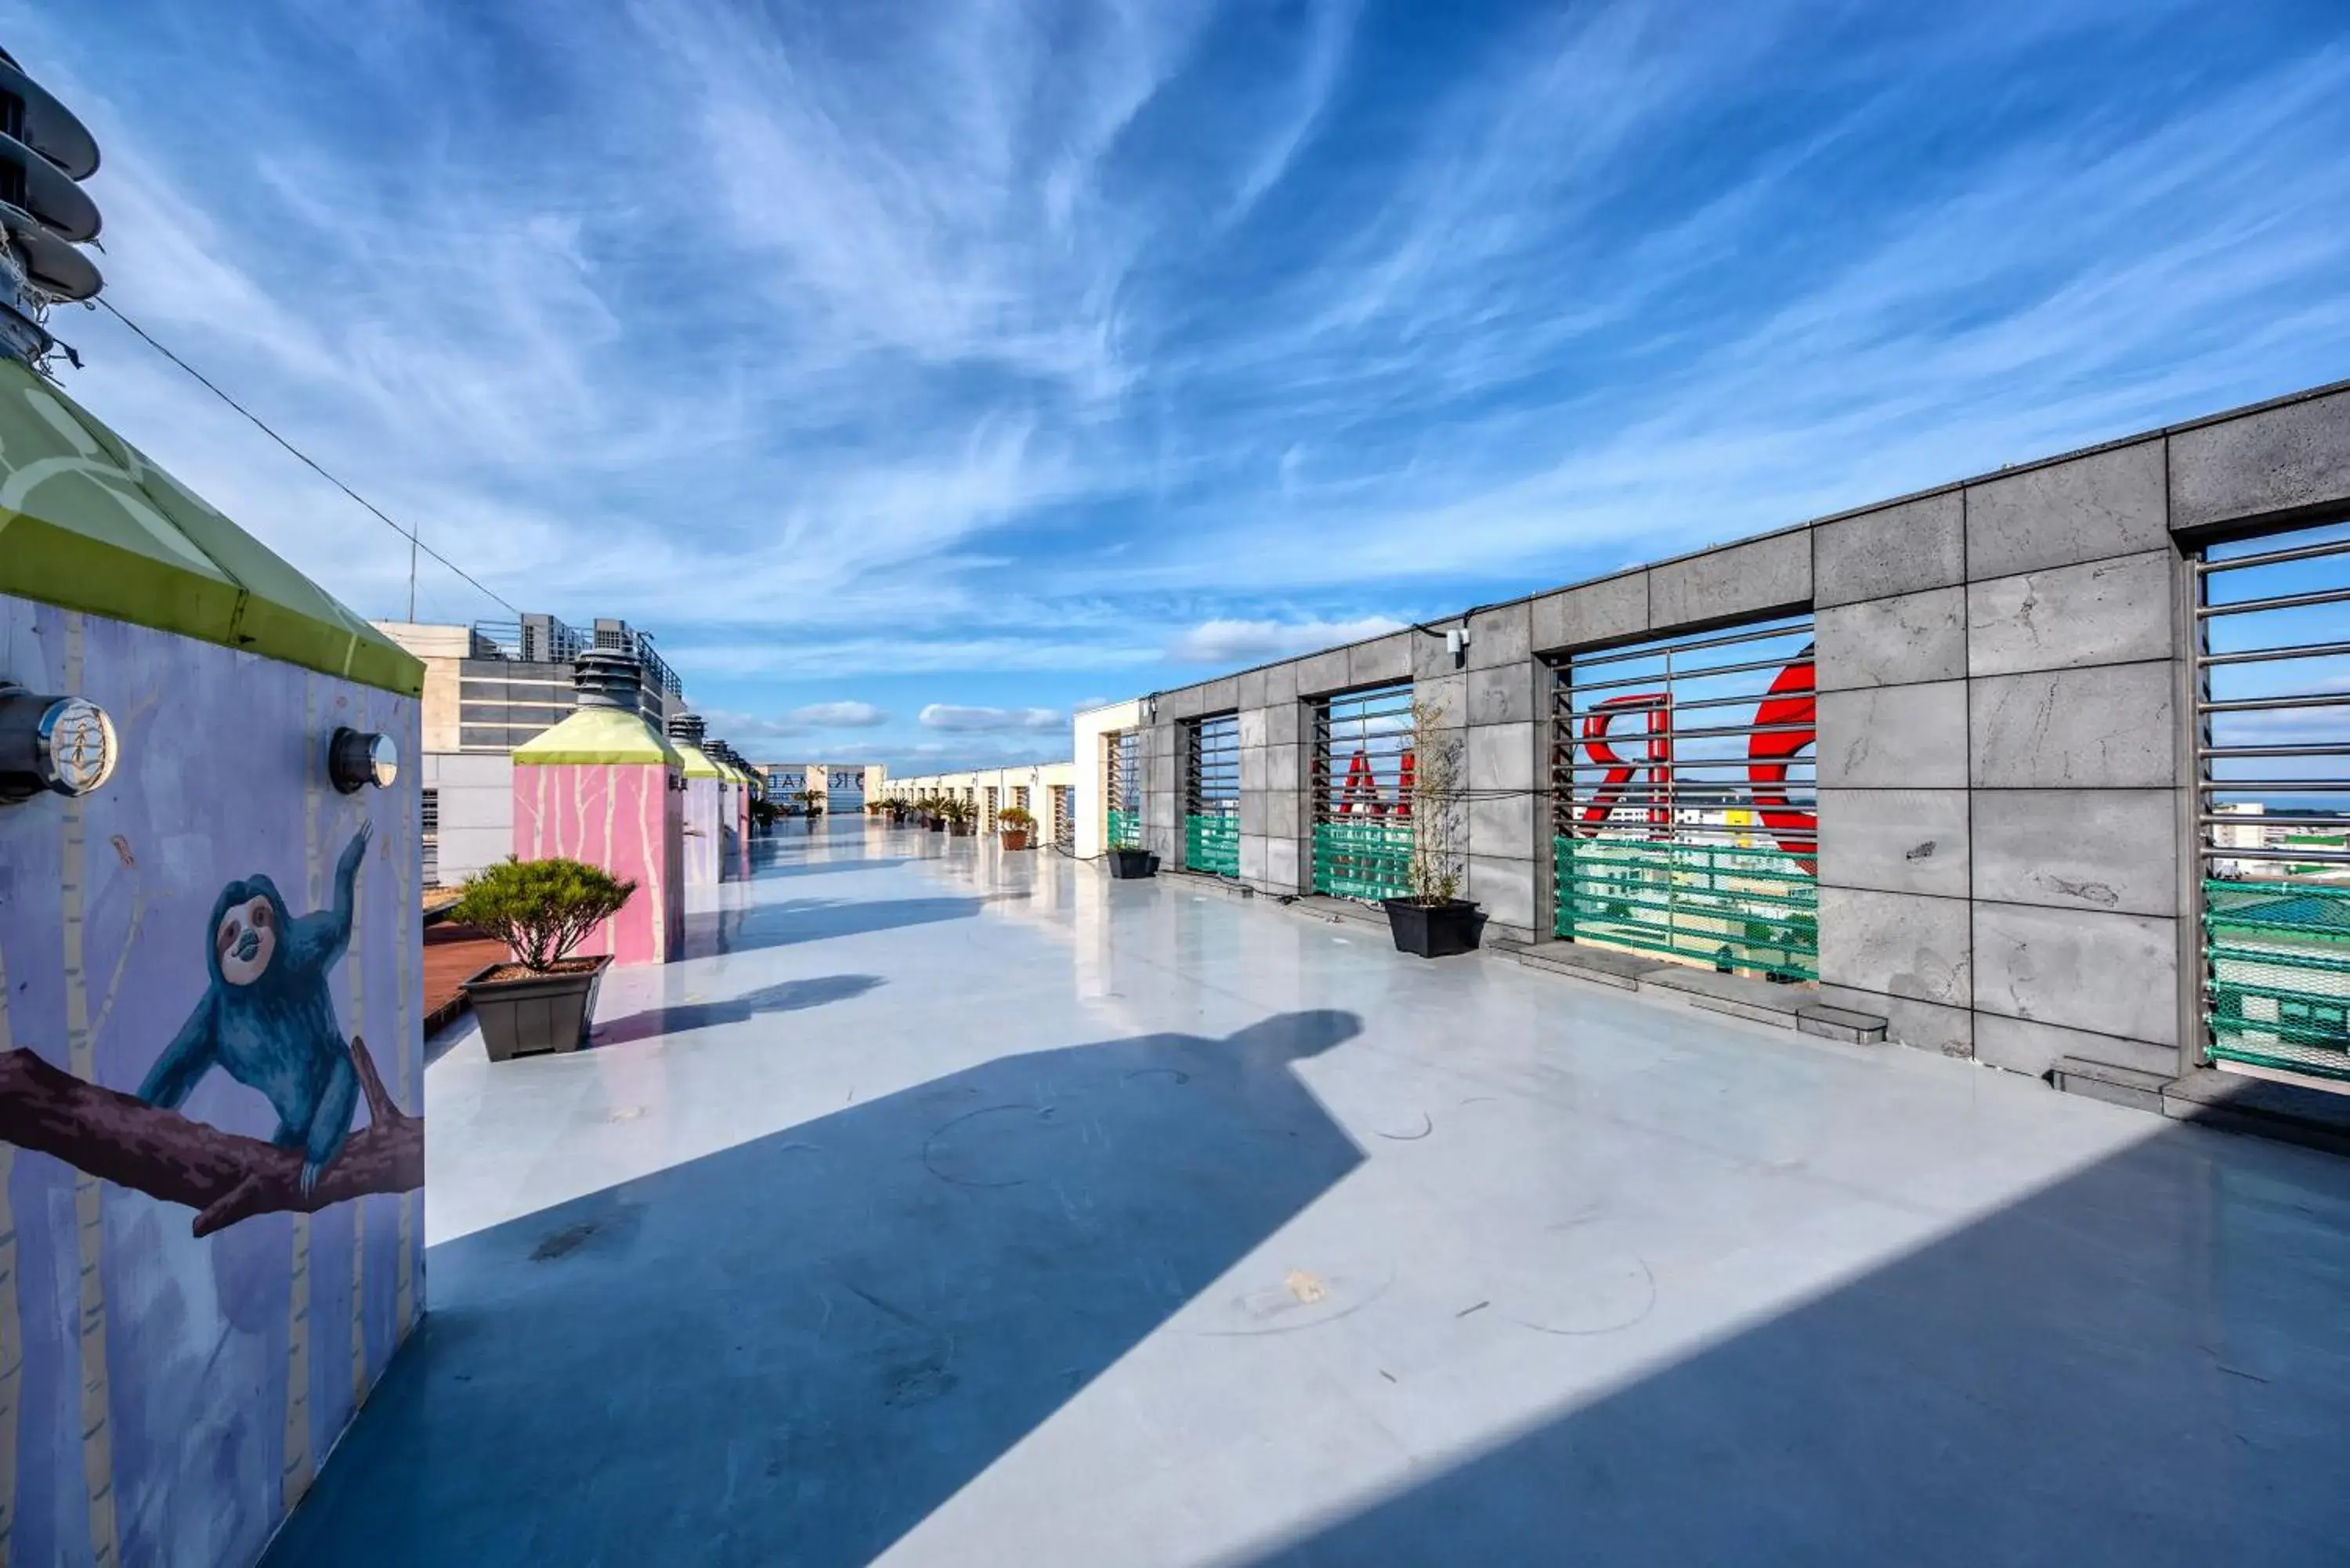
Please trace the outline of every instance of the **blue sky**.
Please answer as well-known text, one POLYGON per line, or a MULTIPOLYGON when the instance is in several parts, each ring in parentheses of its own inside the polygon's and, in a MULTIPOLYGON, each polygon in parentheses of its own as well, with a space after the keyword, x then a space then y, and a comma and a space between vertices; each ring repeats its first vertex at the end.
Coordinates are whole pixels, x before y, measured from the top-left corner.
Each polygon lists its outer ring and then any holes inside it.
MULTIPOLYGON (((651 629, 721 729, 754 755, 883 756, 899 770, 1067 753, 1067 711, 2350 374, 2350 6, 2246 3, 1435 5, 659 1, 247 0, 236 6, 0 0, 0 37, 100 135, 109 297, 510 601, 577 621, 615 614, 651 629)), ((98 312, 54 323, 85 354, 75 393, 363 614, 401 612, 407 548, 98 312)), ((505 612, 428 562, 419 614, 458 621, 505 612)))

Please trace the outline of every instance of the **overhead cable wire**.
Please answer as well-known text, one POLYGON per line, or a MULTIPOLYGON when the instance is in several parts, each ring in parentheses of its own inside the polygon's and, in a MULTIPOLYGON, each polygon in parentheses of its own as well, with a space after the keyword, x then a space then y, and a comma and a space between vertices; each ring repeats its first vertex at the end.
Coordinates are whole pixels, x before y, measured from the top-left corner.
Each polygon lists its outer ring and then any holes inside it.
POLYGON ((101 296, 95 300, 144 342, 213 393, 306 466, 389 526, 413 548, 432 557, 476 589, 517 617, 524 612, 432 547, 422 545, 416 529, 403 525, 322 466, 200 371, 101 296))

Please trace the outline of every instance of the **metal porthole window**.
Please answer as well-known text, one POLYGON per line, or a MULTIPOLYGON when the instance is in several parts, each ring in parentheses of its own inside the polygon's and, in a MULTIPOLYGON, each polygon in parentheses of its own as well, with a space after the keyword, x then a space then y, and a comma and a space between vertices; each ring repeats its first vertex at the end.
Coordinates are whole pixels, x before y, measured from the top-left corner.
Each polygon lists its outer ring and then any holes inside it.
POLYGON ((1187 726, 1185 832, 1185 866, 1189 869, 1231 877, 1239 876, 1239 733, 1237 714, 1204 719, 1187 726))
POLYGON ((1315 704, 1312 759, 1312 888, 1317 894, 1365 901, 1408 896, 1413 833, 1409 818, 1415 747, 1411 684, 1408 681, 1321 700, 1315 704))
POLYGON ((1555 668, 1552 774, 1556 936, 1789 981, 1817 980, 1817 833, 1812 617, 1805 614, 1686 638, 1575 654, 1555 668))
POLYGON ((1110 736, 1107 751, 1107 847, 1110 849, 1139 849, 1140 843, 1142 774, 1141 731, 1125 731, 1110 736))
POLYGON ((2206 1059, 2350 1080, 2350 521, 2207 547, 2195 565, 2195 705, 2204 1044, 2206 1059))

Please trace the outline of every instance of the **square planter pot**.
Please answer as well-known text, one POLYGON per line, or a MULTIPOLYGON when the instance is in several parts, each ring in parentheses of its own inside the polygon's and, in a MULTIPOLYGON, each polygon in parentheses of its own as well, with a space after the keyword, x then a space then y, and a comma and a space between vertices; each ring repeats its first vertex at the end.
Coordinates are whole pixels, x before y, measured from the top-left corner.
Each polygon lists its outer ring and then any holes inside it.
POLYGON ((1024 830, 1005 830, 1001 834, 1003 848, 1008 851, 1025 850, 1029 846, 1029 834, 1024 830))
POLYGON ((1471 951, 1478 948, 1485 918, 1476 903, 1456 898, 1431 906, 1409 899, 1382 899, 1397 950, 1426 958, 1450 956, 1471 951))
POLYGON ((1157 855, 1139 849, 1117 848, 1109 851, 1110 871, 1113 877, 1123 879, 1149 877, 1154 876, 1159 866, 1159 858, 1157 855))
POLYGON ((613 961, 608 954, 594 959, 592 967, 570 972, 502 981, 485 979, 503 964, 490 965, 464 981, 463 989, 481 1024, 486 1052, 494 1063, 525 1055, 577 1051, 586 1041, 601 978, 613 961))
POLYGON ((947 825, 943 819, 934 818, 928 823, 929 831, 935 833, 942 833, 946 830, 947 825))

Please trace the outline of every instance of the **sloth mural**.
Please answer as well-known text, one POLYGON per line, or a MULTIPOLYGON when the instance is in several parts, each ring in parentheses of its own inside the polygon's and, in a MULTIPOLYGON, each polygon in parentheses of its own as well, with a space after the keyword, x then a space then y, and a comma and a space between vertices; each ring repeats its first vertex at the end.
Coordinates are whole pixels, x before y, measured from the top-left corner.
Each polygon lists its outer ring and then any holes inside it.
POLYGON ((422 1310, 421 950, 416 783, 421 667, 17 360, 0 358, 0 1563, 252 1563, 422 1310))

